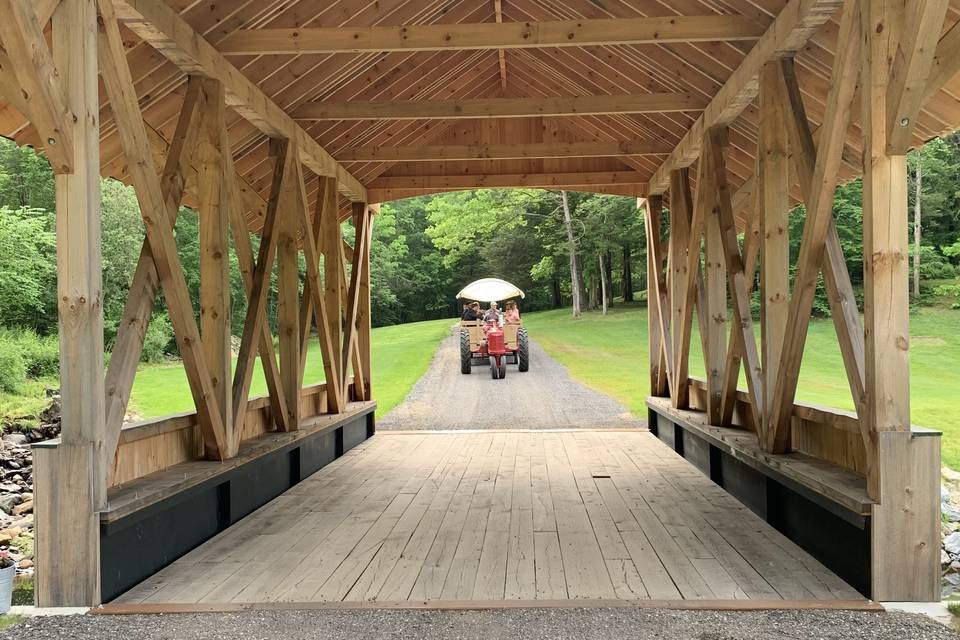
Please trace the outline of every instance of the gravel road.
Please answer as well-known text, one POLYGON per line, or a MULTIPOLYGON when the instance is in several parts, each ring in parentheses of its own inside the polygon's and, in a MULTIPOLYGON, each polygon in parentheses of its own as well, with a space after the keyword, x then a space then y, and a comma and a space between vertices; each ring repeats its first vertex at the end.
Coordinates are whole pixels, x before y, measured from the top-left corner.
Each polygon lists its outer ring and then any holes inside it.
POLYGON ((310 612, 280 611, 222 614, 142 616, 79 616, 31 619, 0 634, 0 640, 100 640, 123 637, 132 640, 300 640, 315 639, 331 640, 388 639, 538 640, 549 639, 594 640, 651 639, 674 640, 872 640, 956 640, 960 635, 922 616, 912 614, 829 611, 770 611, 748 612, 681 611, 651 609, 540 609, 473 611, 344 611, 310 612))
MULTIPOLYGON (((496 380, 491 378, 488 365, 474 366, 472 375, 460 374, 459 351, 459 329, 456 325, 440 345, 428 370, 415 385, 405 400, 377 422, 377 429, 414 430, 523 428, 529 429, 627 427, 643 427, 646 423, 636 419, 619 403, 574 381, 565 368, 547 354, 535 341, 531 341, 530 371, 521 374, 515 365, 508 365, 506 379, 496 380)), ((644 364, 638 363, 637 376, 645 374, 644 364)))

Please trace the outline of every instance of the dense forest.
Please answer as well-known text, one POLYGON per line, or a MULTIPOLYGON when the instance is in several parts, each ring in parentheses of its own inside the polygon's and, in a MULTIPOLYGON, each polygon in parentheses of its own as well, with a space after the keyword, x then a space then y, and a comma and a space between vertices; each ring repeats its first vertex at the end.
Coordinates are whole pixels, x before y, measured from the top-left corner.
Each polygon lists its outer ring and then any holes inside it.
MULTIPOLYGON (((522 307, 527 311, 579 304, 584 309, 602 307, 605 298, 643 299, 645 284, 645 244, 642 218, 632 198, 539 190, 505 189, 468 191, 413 198, 383 205, 375 221, 371 257, 373 319, 379 325, 455 316, 457 312, 456 291, 475 278, 493 276, 512 281, 528 293, 522 307)), ((28 149, 0 140, 0 390, 13 391, 28 376, 52 375, 57 368, 54 192, 53 177, 46 160, 28 149)), ((910 156, 910 218, 914 221, 917 192, 920 196, 920 292, 914 299, 920 305, 929 294, 960 296, 956 279, 960 262, 960 135, 933 141, 910 156)), ((144 236, 133 190, 113 180, 102 181, 102 224, 105 342, 109 351, 144 236)), ((862 186, 857 180, 838 189, 833 209, 854 286, 862 284, 862 186)), ((190 291, 196 301, 199 291, 197 216, 185 208, 175 224, 176 238, 190 291)), ((177 355, 172 329, 161 299, 150 326, 143 358, 152 361, 177 355)), ((238 335, 245 311, 245 299, 237 264, 233 258, 233 328, 238 335)), ((802 206, 791 213, 791 248, 796 258, 804 219, 802 206)), ((821 294, 814 312, 825 315, 830 312, 821 294)), ((910 222, 912 254, 915 228, 910 222)))

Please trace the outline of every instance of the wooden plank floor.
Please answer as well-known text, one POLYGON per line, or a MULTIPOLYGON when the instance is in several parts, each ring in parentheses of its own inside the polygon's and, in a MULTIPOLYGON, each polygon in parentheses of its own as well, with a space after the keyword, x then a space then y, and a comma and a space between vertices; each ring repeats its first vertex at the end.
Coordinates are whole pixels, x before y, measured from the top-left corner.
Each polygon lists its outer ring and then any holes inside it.
POLYGON ((638 599, 858 600, 860 594, 718 487, 647 431, 381 433, 119 598, 118 603, 231 603, 367 601, 638 599))

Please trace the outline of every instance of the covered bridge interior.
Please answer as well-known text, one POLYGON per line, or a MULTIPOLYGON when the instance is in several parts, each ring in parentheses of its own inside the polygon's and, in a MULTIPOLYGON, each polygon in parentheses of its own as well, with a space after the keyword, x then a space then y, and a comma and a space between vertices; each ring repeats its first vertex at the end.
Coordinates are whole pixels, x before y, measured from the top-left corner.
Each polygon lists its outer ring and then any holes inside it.
POLYGON ((939 434, 910 427, 906 151, 960 125, 960 2, 953 0, 549 0, 220 1, 166 0, 0 0, 0 133, 44 152, 56 174, 63 436, 35 449, 38 605, 96 605, 105 601, 263 599, 739 598, 933 600, 939 593, 939 434), (378 203, 425 193, 481 187, 543 187, 636 196, 647 227, 651 398, 650 433, 374 435, 375 380, 371 380, 369 244, 378 203), (121 179, 135 188, 147 234, 119 334, 104 370, 99 199, 99 176, 121 179), (168 307, 197 411, 154 421, 123 424, 150 313, 161 293, 168 307), (386 542, 420 530, 407 509, 435 504, 422 487, 449 497, 440 520, 456 509, 493 523, 516 508, 532 525, 504 533, 509 550, 530 563, 493 562, 493 583, 483 583, 486 540, 451 538, 436 555, 404 556, 386 542), (814 290, 821 275, 830 300, 856 413, 805 405, 794 400, 814 290), (836 184, 863 176, 864 309, 858 310, 830 210, 836 184), (200 215, 202 284, 199 310, 192 308, 171 230, 181 203, 200 215), (248 309, 234 374, 231 370, 227 257, 232 248, 244 274, 248 309), (288 536, 287 572, 248 586, 267 569, 230 553, 250 535, 253 554, 288 536), (807 210, 799 259, 789 264, 787 213, 798 202, 807 210), (305 345, 316 338, 321 344, 326 382, 303 386, 305 345), (267 325, 264 297, 275 262, 279 284, 278 347, 267 325), (688 377, 689 349, 694 316, 704 345, 706 380, 688 377), (271 393, 249 398, 250 380, 259 357, 271 393), (762 299, 761 322, 751 320, 749 297, 756 282, 762 299), (245 585, 215 589, 241 566, 251 576, 245 585), (499 461, 513 452, 510 481, 500 489, 499 461), (286 511, 265 532, 256 519, 269 509, 286 511), (364 570, 391 548, 391 572, 364 570), (285 582, 308 555, 316 561, 297 581, 285 582), (412 577, 391 573, 405 559, 414 563, 412 577), (181 556, 203 571, 176 572, 181 556), (357 526, 337 529, 331 513, 357 526), (444 569, 440 588, 429 576, 444 569))

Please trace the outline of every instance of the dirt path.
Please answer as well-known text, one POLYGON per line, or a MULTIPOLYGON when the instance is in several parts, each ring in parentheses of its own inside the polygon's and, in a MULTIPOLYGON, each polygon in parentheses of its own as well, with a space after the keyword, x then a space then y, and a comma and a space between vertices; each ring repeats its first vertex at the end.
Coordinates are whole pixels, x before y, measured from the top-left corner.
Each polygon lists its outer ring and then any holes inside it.
POLYGON ((488 366, 475 366, 471 375, 461 375, 459 367, 459 329, 455 326, 450 335, 440 345, 429 369, 418 381, 403 402, 378 421, 377 429, 417 430, 518 428, 533 429, 620 427, 642 427, 645 423, 632 417, 626 409, 616 401, 573 380, 566 369, 550 356, 535 342, 531 340, 531 363, 529 372, 520 373, 515 365, 508 365, 506 379, 492 380, 488 366))

